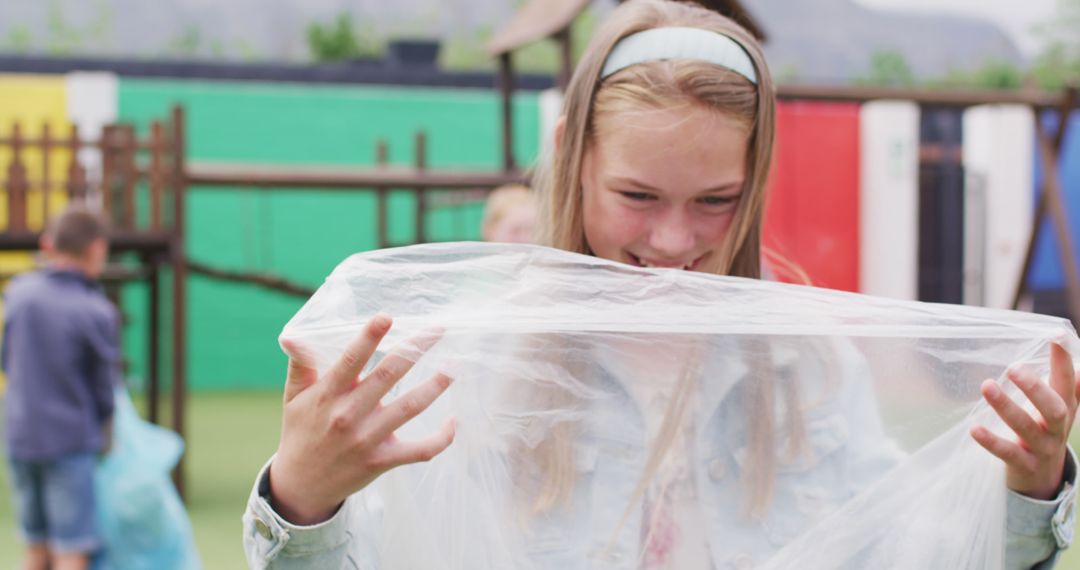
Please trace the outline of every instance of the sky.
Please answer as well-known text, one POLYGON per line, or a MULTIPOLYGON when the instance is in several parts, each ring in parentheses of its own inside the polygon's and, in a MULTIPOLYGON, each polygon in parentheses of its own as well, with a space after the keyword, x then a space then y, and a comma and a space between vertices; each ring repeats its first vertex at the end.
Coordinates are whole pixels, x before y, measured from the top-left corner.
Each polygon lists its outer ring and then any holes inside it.
POLYGON ((1038 36, 1031 31, 1033 27, 1053 17, 1057 0, 1025 0, 1022 4, 1022 9, 1017 9, 1021 3, 1016 0, 854 0, 859 4, 873 8, 919 11, 935 13, 952 13, 964 15, 982 17, 992 21, 1013 38, 1018 48, 1028 56, 1034 56, 1040 46, 1038 36))
MULTIPOLYGON (((362 14, 377 10, 393 23, 390 28, 405 30, 434 26, 443 29, 473 29, 508 19, 513 4, 522 0, 315 0, 276 0, 272 3, 281 7, 255 22, 244 18, 253 8, 269 2, 265 0, 162 0, 153 3, 141 0, 0 0, 0 47, 7 41, 15 23, 28 26, 37 44, 43 45, 50 32, 46 7, 54 4, 64 6, 68 25, 86 36, 98 19, 96 6, 116 5, 115 23, 119 27, 108 40, 105 49, 135 53, 159 53, 171 42, 182 46, 191 24, 185 22, 211 12, 215 17, 194 24, 205 53, 216 40, 225 52, 237 58, 252 51, 270 57, 302 59, 307 56, 306 43, 300 30, 306 20, 328 21, 346 5, 362 14), (484 5, 493 9, 477 10, 467 8, 484 5), (164 10, 153 6, 170 6, 174 9, 164 10), (207 6, 217 6, 217 10, 208 10, 207 6)), ((854 0, 832 0, 860 4, 868 8, 935 13, 950 13, 987 19, 1007 33, 1027 58, 1034 57, 1044 44, 1032 28, 1054 16, 1058 0, 854 0)), ((615 0, 593 0, 608 6, 614 5, 615 0)), ((752 9, 756 0, 743 0, 752 9)), ((802 0, 778 0, 794 3, 802 0)))

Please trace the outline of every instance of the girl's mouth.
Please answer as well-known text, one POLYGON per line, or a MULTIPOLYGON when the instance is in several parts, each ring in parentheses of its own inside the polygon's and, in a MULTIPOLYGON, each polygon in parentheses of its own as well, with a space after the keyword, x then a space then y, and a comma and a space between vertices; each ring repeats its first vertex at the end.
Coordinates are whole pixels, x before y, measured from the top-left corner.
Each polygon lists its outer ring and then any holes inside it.
POLYGON ((688 262, 658 261, 640 257, 628 252, 627 253, 633 264, 641 267, 652 268, 665 268, 670 269, 693 270, 697 267, 705 256, 698 257, 688 262))

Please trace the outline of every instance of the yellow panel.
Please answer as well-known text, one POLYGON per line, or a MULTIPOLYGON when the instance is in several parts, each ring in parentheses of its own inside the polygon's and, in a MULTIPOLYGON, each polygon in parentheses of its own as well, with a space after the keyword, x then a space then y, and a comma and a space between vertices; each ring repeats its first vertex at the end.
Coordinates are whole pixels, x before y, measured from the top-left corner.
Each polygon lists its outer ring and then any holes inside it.
MULTIPOLYGON (((45 124, 49 124, 50 134, 53 139, 70 136, 71 124, 67 117, 66 94, 66 82, 63 76, 0 74, 0 136, 10 137, 14 122, 20 123, 23 137, 40 138, 45 124)), ((50 153, 47 171, 43 158, 43 154, 39 148, 24 149, 22 158, 33 188, 27 198, 28 207, 27 222, 31 229, 40 229, 43 224, 42 194, 40 186, 47 174, 49 181, 54 184, 64 179, 70 163, 70 153, 65 151, 50 153)), ((49 194, 50 213, 56 213, 64 205, 64 197, 58 186, 53 186, 49 194)), ((6 179, 12 156, 10 148, 0 148, 0 179, 6 179)), ((6 192, 0 200, 0 219, 4 220, 4 228, 8 218, 6 192)))
MULTIPOLYGON (((19 121, 23 136, 37 139, 41 136, 44 124, 49 123, 52 138, 70 135, 71 124, 67 117, 65 80, 63 76, 0 74, 0 137, 10 137, 13 124, 19 121)), ((40 229, 43 225, 43 194, 40 189, 46 170, 41 150, 36 149, 25 149, 22 157, 32 188, 27 200, 28 209, 27 222, 31 229, 40 229)), ((0 273, 8 274, 32 267, 32 256, 28 253, 0 253, 0 273)), ((49 181, 56 182, 64 179, 70 162, 70 152, 51 152, 47 169, 49 181)), ((0 147, 0 180, 6 181, 8 169, 12 161, 12 153, 9 147, 0 147)), ((58 187, 49 192, 50 213, 58 212, 65 202, 65 197, 58 187)), ((0 183, 0 228, 6 227, 8 218, 6 193, 0 183)))
MULTIPOLYGON (((10 137, 13 124, 19 121, 24 137, 40 138, 44 123, 50 123, 51 135, 68 134, 71 127, 67 117, 66 107, 65 80, 63 76, 41 76, 0 74, 0 136, 10 137)), ((33 255, 29 252, 0 253, 0 274, 9 274, 28 269, 33 266, 33 255)), ((27 149, 22 158, 32 186, 40 185, 45 175, 45 167, 40 149, 27 149)), ((38 229, 43 225, 42 193, 38 190, 31 192, 27 199, 28 206, 27 221, 31 228, 38 229)), ((51 181, 61 180, 66 171, 70 153, 51 153, 48 168, 48 176, 51 181)), ((0 180, 6 181, 8 169, 12 161, 12 153, 9 147, 0 147, 0 180)), ((0 184, 0 219, 6 228, 8 218, 6 193, 0 184)), ((50 212, 57 212, 64 204, 60 191, 49 194, 50 212)), ((0 374, 0 392, 4 387, 3 378, 0 374)))

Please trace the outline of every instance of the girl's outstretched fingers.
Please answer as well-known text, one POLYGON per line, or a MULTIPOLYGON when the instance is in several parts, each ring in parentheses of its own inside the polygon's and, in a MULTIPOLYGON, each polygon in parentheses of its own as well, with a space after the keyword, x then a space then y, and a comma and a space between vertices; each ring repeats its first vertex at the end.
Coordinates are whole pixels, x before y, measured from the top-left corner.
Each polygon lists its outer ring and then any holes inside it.
POLYGON ((1073 423, 1078 404, 1077 391, 1077 378, 1071 356, 1061 343, 1055 342, 1051 344, 1051 384, 1054 390, 1059 394, 1066 405, 1066 422, 1061 426, 1065 431, 1066 438, 1073 423))
POLYGON ((423 333, 392 351, 361 379, 361 374, 391 327, 392 321, 388 315, 378 314, 349 342, 345 350, 325 374, 319 378, 311 357, 297 343, 283 340, 282 345, 290 357, 279 447, 269 471, 271 502, 278 514, 295 524, 315 524, 329 519, 348 496, 365 487, 384 472, 401 464, 430 459, 450 445, 455 434, 452 422, 426 439, 416 442, 400 442, 392 432, 429 407, 450 386, 450 378, 440 373, 385 406, 379 402, 412 368, 416 361, 440 339, 440 331, 423 333))
POLYGON ((423 439, 416 441, 404 442, 398 441, 398 446, 388 454, 386 461, 391 465, 395 466, 428 461, 445 451, 453 441, 456 435, 456 419, 452 418, 446 421, 439 431, 423 439))
POLYGON ((1033 498, 1047 500, 1056 496, 1062 484, 1067 454, 1067 443, 1076 413, 1080 385, 1069 354, 1060 344, 1055 342, 1051 347, 1051 369, 1049 382, 1044 382, 1029 372, 1017 367, 1008 369, 1007 377, 1022 393, 1035 409, 1034 414, 1028 412, 1025 407, 1015 402, 991 379, 984 382, 981 389, 984 398, 1016 436, 1014 441, 997 436, 981 425, 973 427, 970 434, 982 446, 1006 463, 1007 483, 1010 489, 1033 498))
POLYGON ((288 404, 300 393, 317 382, 317 372, 306 348, 295 340, 282 338, 279 343, 288 357, 288 363, 286 383, 284 393, 284 403, 288 404))

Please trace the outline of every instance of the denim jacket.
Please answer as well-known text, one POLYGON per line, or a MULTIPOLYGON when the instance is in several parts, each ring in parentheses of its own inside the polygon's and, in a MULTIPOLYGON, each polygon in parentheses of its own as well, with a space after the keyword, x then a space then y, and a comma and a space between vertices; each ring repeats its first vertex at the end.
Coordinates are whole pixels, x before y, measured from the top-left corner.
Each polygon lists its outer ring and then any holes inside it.
MULTIPOLYGON (((806 414, 804 419, 811 452, 777 466, 774 505, 759 524, 747 524, 739 517, 742 510, 739 474, 746 456, 745 385, 737 380, 747 374, 745 364, 736 361, 711 363, 733 372, 731 382, 711 382, 702 389, 698 403, 706 421, 693 443, 696 486, 705 515, 709 550, 714 570, 750 568, 796 538, 811 520, 848 500, 895 465, 904 455, 883 433, 869 384, 852 382, 806 414)), ((640 407, 628 393, 608 378, 610 400, 586 418, 582 437, 575 451, 576 466, 582 477, 569 507, 545 517, 545 524, 537 525, 526 541, 530 563, 537 569, 580 570, 618 570, 636 567, 643 517, 630 517, 612 543, 611 530, 617 528, 643 466, 645 434, 640 407)), ((269 505, 268 463, 261 471, 243 517, 244 546, 250 567, 257 569, 340 568, 374 570, 382 568, 378 547, 382 507, 380 497, 371 487, 350 497, 329 521, 305 528, 285 522, 269 505)), ((1008 491, 1006 526, 1006 570, 1052 568, 1059 552, 1072 542, 1077 462, 1070 449, 1064 490, 1052 501, 1039 501, 1008 491)), ((843 375, 866 373, 854 366, 843 375)))

